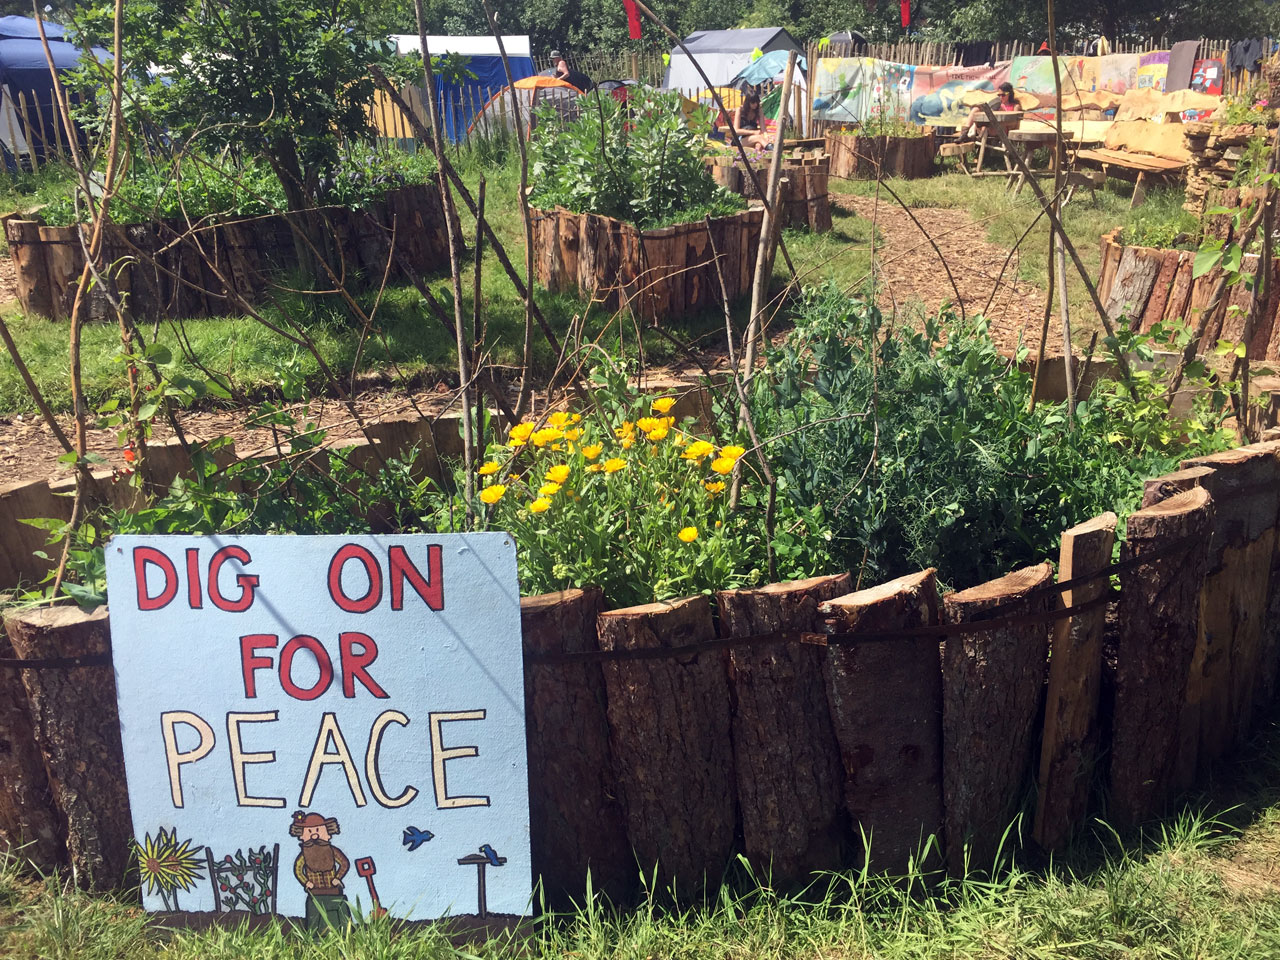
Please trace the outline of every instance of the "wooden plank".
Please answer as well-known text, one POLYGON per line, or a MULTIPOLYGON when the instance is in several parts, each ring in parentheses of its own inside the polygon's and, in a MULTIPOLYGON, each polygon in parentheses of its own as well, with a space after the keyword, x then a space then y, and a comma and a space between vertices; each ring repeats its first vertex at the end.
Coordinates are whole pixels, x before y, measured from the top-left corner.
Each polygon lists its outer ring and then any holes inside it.
POLYGON ((695 268, 688 270, 684 277, 684 300, 687 309, 691 311, 704 309, 714 303, 718 290, 714 273, 710 261, 711 256, 709 240, 706 225, 701 223, 695 225, 684 237, 685 252, 684 259, 686 266, 695 268))
POLYGON ((1254 336, 1248 348, 1248 359, 1253 360, 1261 360, 1266 358, 1273 333, 1280 324, 1276 323, 1277 314, 1280 309, 1280 263, 1273 261, 1270 290, 1267 302, 1259 304, 1259 314, 1255 322, 1254 336))
MULTIPOLYGON (((942 679, 937 638, 925 637, 904 640, 855 642, 828 647, 826 662, 828 702, 844 765, 844 801, 852 821, 854 836, 870 838, 869 863, 872 869, 901 874, 930 837, 938 837, 943 825, 942 780, 942 679)), ((939 621, 939 602, 934 571, 930 569, 824 603, 820 609, 829 632, 876 632, 934 625, 939 621)))
MULTIPOLYGON (((607 693, 611 748, 617 767, 629 838, 641 871, 652 875, 656 863, 659 891, 674 883, 682 896, 698 892, 707 883, 718 884, 733 849, 736 822, 729 694, 723 653, 706 653, 678 661, 665 659, 605 662, 603 668, 607 693)), ((710 607, 705 596, 664 603, 655 603, 602 613, 597 620, 601 650, 682 646, 715 639, 710 607)))
MULTIPOLYGON (((781 642, 730 648, 729 675, 736 708, 733 715, 733 748, 745 854, 758 874, 778 884, 805 882, 814 871, 839 869, 849 840, 847 822, 842 813, 844 770, 828 706, 823 667, 828 654, 820 645, 781 642)), ((847 573, 748 589, 718 592, 717 598, 722 637, 747 637, 787 630, 812 632, 818 628, 818 604, 849 592, 853 581, 847 573)))
POLYGON ((1118 240, 1119 230, 1115 230, 1103 236, 1101 243, 1101 262, 1097 292, 1101 298, 1109 298, 1115 274, 1125 247, 1118 240))
POLYGON ((613 774, 603 675, 599 663, 539 663, 535 655, 597 650, 596 621, 603 604, 601 592, 593 588, 523 598, 521 604, 523 646, 526 653, 525 692, 530 792, 530 837, 535 881, 540 879, 550 907, 561 910, 583 901, 589 871, 592 887, 619 903, 628 900, 635 886, 636 872, 613 774))
MULTIPOLYGON (((1188 321, 1195 327, 1201 323, 1201 315, 1211 303, 1213 291, 1218 279, 1222 276, 1222 268, 1216 267, 1193 281, 1190 301, 1188 321)), ((1209 352, 1217 344, 1227 303, 1225 296, 1204 323, 1204 331, 1198 347, 1200 353, 1209 352)))
POLYGON ((1121 593, 1116 613, 1121 641, 1117 648, 1110 772, 1111 796, 1107 819, 1116 826, 1133 826, 1158 813, 1176 791, 1180 726, 1190 667, 1195 650, 1200 610, 1200 591, 1207 566, 1207 548, 1212 527, 1213 503, 1208 491, 1195 487, 1131 514, 1121 560, 1166 554, 1121 573, 1121 593), (1174 544, 1185 544, 1174 554, 1167 553, 1174 544))
MULTIPOLYGON (((943 646, 943 773, 946 851, 949 871, 957 875, 974 868, 985 870, 993 866, 1002 835, 1011 823, 1031 775, 1048 646, 1049 624, 1045 621, 947 637, 943 646)), ((1052 581, 1052 567, 1046 563, 1021 569, 996 580, 949 595, 942 602, 945 623, 966 623, 1014 615, 1048 613, 1053 597, 1051 591, 1036 591, 1052 581)))
MULTIPOLYGON (((1061 847, 1085 814, 1098 753, 1098 717, 1102 670, 1102 644, 1106 613, 1103 605, 1053 623, 1048 688, 1044 719, 1034 837, 1045 850, 1061 847)), ((1058 577, 1060 582, 1102 573, 1110 564, 1117 516, 1113 513, 1106 513, 1062 533, 1058 577)), ((1062 590, 1059 601, 1064 608, 1087 603, 1104 595, 1111 587, 1105 574, 1079 587, 1062 590)))

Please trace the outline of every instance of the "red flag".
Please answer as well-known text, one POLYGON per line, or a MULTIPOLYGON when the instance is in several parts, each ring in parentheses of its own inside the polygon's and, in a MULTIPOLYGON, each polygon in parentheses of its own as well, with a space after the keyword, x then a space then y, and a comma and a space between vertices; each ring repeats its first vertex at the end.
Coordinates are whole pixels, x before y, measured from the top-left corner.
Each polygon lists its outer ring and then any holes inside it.
POLYGON ((911 5, 910 0, 901 0, 900 8, 901 14, 901 25, 903 29, 909 29, 911 21, 911 5))
POLYGON ((630 38, 638 40, 642 37, 640 16, 638 8, 633 0, 623 0, 628 19, 629 31, 630 38))

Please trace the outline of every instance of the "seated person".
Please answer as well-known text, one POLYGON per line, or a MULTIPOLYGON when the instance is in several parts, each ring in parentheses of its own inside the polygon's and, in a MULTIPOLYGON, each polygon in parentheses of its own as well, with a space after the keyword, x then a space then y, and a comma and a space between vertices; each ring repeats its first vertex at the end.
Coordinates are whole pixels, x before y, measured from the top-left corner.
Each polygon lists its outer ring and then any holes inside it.
MULTIPOLYGON (((1021 112, 1021 107, 1014 92, 1012 84, 1006 81, 999 86, 997 98, 987 102, 993 112, 1021 112)), ((986 116, 981 107, 974 107, 965 123, 963 131, 959 138, 960 142, 975 139, 977 134, 977 122, 986 116)))
POLYGON ((733 115, 731 123, 732 129, 737 132, 744 148, 761 148, 772 143, 772 139, 765 131, 765 121, 761 105, 761 100, 758 89, 753 87, 743 98, 733 115))
POLYGON ((555 66, 555 76, 574 86, 583 93, 589 92, 595 86, 592 80, 585 74, 568 65, 567 61, 561 52, 557 50, 551 52, 551 57, 555 66))

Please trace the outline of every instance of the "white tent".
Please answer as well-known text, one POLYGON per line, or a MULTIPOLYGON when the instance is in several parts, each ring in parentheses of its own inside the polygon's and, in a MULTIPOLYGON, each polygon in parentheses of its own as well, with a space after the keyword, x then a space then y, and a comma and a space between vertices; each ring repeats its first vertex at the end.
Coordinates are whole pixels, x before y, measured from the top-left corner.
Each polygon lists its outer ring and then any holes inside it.
MULTIPOLYGON (((468 56, 500 56, 496 40, 490 35, 476 36, 427 36, 428 48, 434 57, 444 54, 456 54, 468 56)), ((528 36, 503 36, 503 46, 508 58, 531 58, 531 44, 528 36)), ((391 39, 396 43, 398 54, 402 56, 421 51, 420 37, 416 35, 392 35, 391 39)))
MULTIPOLYGON (((752 54, 757 49, 764 53, 774 50, 794 50, 803 54, 802 46, 783 28, 755 28, 747 29, 698 31, 686 38, 684 44, 702 68, 713 86, 721 86, 729 83, 751 60, 752 54)), ((662 87, 695 94, 706 86, 692 63, 678 46, 670 50, 670 61, 662 87)))

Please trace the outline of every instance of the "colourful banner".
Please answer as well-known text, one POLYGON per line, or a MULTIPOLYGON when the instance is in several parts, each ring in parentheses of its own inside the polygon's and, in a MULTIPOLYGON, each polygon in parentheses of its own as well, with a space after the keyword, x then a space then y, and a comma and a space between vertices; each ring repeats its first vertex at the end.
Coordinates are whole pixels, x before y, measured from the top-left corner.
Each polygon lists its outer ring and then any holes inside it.
POLYGON ((972 108, 962 102, 963 95, 972 91, 989 92, 994 100, 998 86, 1009 79, 1009 63, 1005 62, 992 66, 956 67, 917 67, 914 74, 909 119, 918 125, 929 120, 946 122, 951 121, 958 125, 967 119, 972 108))
POLYGON ((910 114, 913 77, 917 68, 911 65, 895 63, 871 58, 823 58, 818 60, 815 72, 814 116, 818 119, 846 123, 861 123, 880 116, 907 119, 910 114))
POLYGON ((1139 54, 1116 54, 1099 57, 1075 57, 1068 60, 1068 70, 1064 80, 1064 96, 1073 93, 1078 93, 1083 97, 1089 93, 1108 92, 1123 95, 1127 90, 1136 87, 1139 67, 1139 54))
POLYGON ((1154 51, 1141 55, 1137 78, 1137 89, 1152 88, 1160 92, 1164 91, 1170 55, 1169 51, 1154 51))

